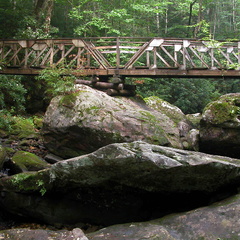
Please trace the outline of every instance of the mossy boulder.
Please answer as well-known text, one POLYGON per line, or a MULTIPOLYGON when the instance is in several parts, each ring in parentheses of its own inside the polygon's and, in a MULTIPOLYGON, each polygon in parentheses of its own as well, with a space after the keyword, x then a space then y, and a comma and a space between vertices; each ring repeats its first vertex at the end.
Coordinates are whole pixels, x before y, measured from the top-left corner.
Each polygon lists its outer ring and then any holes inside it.
POLYGON ((74 224, 86 221, 91 224, 108 225, 119 223, 137 221, 144 221, 162 216, 170 212, 175 212, 184 209, 192 209, 221 199, 236 191, 240 183, 240 160, 195 152, 154 145, 138 141, 130 143, 117 143, 106 146, 92 153, 62 161, 52 165, 46 169, 35 172, 25 172, 6 177, 0 179, 0 194, 5 197, 0 198, 0 206, 13 214, 33 218, 51 224, 57 223, 68 224, 74 224))
POLYGON ((204 110, 200 124, 200 150, 205 152, 217 154, 230 156, 240 158, 240 93, 233 93, 231 94, 227 94, 222 96, 217 100, 208 104, 204 110))
POLYGON ((12 165, 11 167, 11 171, 15 173, 17 173, 29 171, 36 171, 44 169, 49 167, 49 164, 36 155, 32 153, 24 151, 17 151, 13 156, 11 160, 12 165))
POLYGON ((5 162, 7 155, 7 153, 5 149, 1 144, 0 147, 0 172, 2 170, 4 162, 5 162))
MULTIPOLYGON (((166 111, 159 111, 147 105, 144 101, 137 98, 111 97, 105 93, 91 88, 87 86, 79 85, 79 91, 66 96, 58 96, 52 100, 46 112, 43 127, 43 137, 45 145, 49 151, 64 158, 72 157, 88 153, 108 144, 119 142, 128 142, 140 140, 159 145, 174 147, 182 149, 184 146, 178 126, 173 113, 170 117, 170 112, 166 111)), ((179 112, 179 118, 185 116, 179 112)))

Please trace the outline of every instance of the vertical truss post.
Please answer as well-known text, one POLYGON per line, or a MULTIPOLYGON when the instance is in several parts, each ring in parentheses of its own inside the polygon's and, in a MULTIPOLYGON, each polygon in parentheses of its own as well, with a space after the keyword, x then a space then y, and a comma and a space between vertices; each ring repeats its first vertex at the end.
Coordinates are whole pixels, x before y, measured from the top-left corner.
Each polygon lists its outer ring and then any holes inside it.
POLYGON ((150 54, 148 50, 146 53, 146 62, 148 69, 150 66, 150 54))
POLYGON ((50 48, 50 57, 49 62, 50 60, 50 66, 53 65, 54 60, 53 62, 54 52, 54 45, 53 40, 47 40, 47 44, 50 48))
POLYGON ((14 52, 13 59, 13 63, 16 67, 17 63, 16 58, 17 54, 16 56, 17 51, 17 47, 15 43, 13 46, 13 54, 14 52))
POLYGON ((212 48, 210 49, 211 61, 211 67, 213 70, 214 66, 214 49, 212 48))
POLYGON ((28 62, 28 48, 25 48, 25 52, 24 63, 24 68, 27 68, 28 62))
POLYGON ((178 60, 178 56, 177 51, 178 53, 181 49, 182 47, 183 46, 179 44, 175 44, 174 47, 174 55, 175 63, 175 67, 178 67, 178 63, 177 65, 178 60))
POLYGON ((153 49, 153 67, 151 68, 157 68, 157 49, 155 46, 153 49))
POLYGON ((119 37, 117 37, 116 42, 116 65, 118 69, 120 66, 120 41, 119 37))
POLYGON ((187 68, 187 55, 186 50, 187 52, 186 48, 189 47, 190 43, 188 40, 183 40, 183 69, 186 70, 187 68))

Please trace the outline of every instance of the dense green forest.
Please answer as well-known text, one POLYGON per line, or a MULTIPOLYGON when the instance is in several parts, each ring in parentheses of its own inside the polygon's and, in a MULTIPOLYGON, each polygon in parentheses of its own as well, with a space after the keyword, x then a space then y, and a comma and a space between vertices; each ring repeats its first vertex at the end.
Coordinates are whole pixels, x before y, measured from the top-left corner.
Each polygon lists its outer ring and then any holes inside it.
MULTIPOLYGON (((77 37, 95 37, 114 36, 192 38, 203 39, 228 40, 239 40, 240 32, 240 0, 164 0, 160 1, 146 0, 61 0, 0 0, 0 39, 66 38, 77 37)), ((201 112, 206 104, 218 96, 230 92, 240 92, 240 79, 145 79, 141 80, 133 79, 134 83, 139 83, 138 92, 144 97, 152 95, 158 96, 181 108, 186 113, 201 112)), ((39 80, 31 79, 31 83, 26 77, 12 76, 0 76, 0 110, 5 113, 11 111, 17 113, 25 108, 30 109, 29 104, 36 96, 35 91, 41 91, 44 87, 39 80)))

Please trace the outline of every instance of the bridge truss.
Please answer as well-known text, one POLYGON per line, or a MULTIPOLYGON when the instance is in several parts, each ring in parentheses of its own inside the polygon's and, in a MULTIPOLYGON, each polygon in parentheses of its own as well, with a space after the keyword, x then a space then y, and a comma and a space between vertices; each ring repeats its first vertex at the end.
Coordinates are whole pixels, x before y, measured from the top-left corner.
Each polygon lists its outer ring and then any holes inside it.
POLYGON ((115 76, 132 77, 240 77, 240 42, 201 41, 192 39, 174 39, 152 38, 105 37, 105 38, 53 39, 39 40, 0 40, 0 74, 17 74, 36 75, 43 69, 51 65, 60 66, 62 63, 67 64, 76 70, 75 75, 107 77, 115 76))

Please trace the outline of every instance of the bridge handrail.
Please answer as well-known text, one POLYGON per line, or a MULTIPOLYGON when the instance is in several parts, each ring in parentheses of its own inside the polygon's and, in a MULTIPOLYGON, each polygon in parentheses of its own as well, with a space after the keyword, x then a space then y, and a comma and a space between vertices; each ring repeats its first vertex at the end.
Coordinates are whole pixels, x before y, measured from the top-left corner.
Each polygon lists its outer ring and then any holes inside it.
POLYGON ((194 39, 161 38, 159 37, 154 38, 142 37, 104 37, 100 38, 96 37, 88 37, 90 38, 58 39, 52 39, 6 40, 0 39, 0 62, 9 68, 44 68, 53 64, 57 65, 64 61, 72 65, 77 69, 125 69, 146 68, 150 69, 159 68, 177 68, 182 70, 206 68, 207 69, 231 69, 239 70, 240 66, 240 41, 206 41, 194 39))

